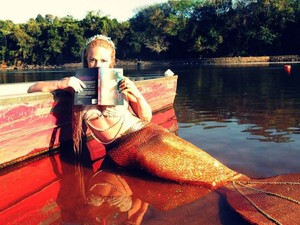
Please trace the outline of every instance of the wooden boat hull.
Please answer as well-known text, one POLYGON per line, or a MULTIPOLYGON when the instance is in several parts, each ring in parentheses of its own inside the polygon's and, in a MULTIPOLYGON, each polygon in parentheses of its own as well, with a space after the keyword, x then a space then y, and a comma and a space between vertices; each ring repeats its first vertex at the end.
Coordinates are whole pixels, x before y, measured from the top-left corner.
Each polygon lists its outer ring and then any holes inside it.
MULTIPOLYGON (((24 160, 47 152, 53 150, 57 150, 61 144, 71 142, 71 112, 73 99, 70 93, 59 91, 53 94, 47 93, 20 93, 12 95, 4 95, 0 93, 0 169, 13 164, 24 160)), ((177 81, 177 76, 170 77, 160 77, 153 79, 134 81, 151 106, 154 114, 173 106, 174 100, 176 95, 177 81)), ((3 85, 2 90, 6 90, 5 93, 15 88, 15 85, 3 85)), ((27 90, 27 86, 21 85, 19 90, 27 90)))
POLYGON ((0 223, 8 225, 11 224, 51 224, 60 218, 60 209, 56 201, 58 197, 61 188, 60 181, 60 174, 62 174, 61 163, 58 153, 57 155, 46 157, 36 161, 28 163, 28 165, 22 165, 16 168, 5 169, 0 171, 1 181, 0 192, 1 190, 0 213, 0 223))

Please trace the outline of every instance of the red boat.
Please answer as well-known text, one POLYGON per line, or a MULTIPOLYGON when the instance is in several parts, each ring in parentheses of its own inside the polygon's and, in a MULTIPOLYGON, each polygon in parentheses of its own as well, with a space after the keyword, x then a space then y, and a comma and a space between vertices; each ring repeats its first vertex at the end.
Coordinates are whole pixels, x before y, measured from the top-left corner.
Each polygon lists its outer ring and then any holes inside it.
MULTIPOLYGON (((57 151, 61 145, 71 142, 71 112, 73 99, 70 93, 62 91, 58 91, 52 94, 48 93, 34 93, 28 94, 26 92, 31 83, 24 84, 7 84, 1 85, 0 90, 0 169, 21 161, 52 151, 57 151)), ((176 93, 177 83, 177 76, 168 76, 164 77, 158 77, 147 79, 134 81, 151 106, 154 114, 153 121, 160 124, 160 118, 164 117, 164 113, 155 116, 155 115, 173 106, 176 93)), ((97 158, 100 154, 98 150, 97 154, 92 152, 91 155, 97 158)), ((166 122, 162 120, 162 123, 166 122)))
MULTIPOLYGON (((62 182, 61 178, 65 170, 61 161, 61 154, 55 154, 58 152, 63 153, 64 147, 71 143, 71 118, 72 96, 66 92, 59 91, 52 94, 46 93, 37 93, 27 94, 26 90, 32 83, 12 84, 1 85, 0 92, 0 173, 1 179, 0 224, 55 224, 62 220, 63 212, 59 205, 59 196, 62 189, 62 182)), ((170 76, 134 81, 152 107, 153 114, 152 122, 159 124, 174 132, 178 129, 177 122, 173 105, 176 93, 177 83, 177 76, 170 76)), ((93 168, 97 169, 101 164, 105 151, 104 147, 93 139, 89 139, 88 144, 90 157, 93 163, 93 168)))
MULTIPOLYGON (((72 163, 63 162, 64 158, 62 154, 65 149, 61 149, 60 153, 52 153, 48 151, 48 154, 43 154, 5 168, 0 170, 0 190, 1 194, 0 207, 0 224, 10 225, 17 224, 57 224, 70 219, 65 217, 72 215, 72 210, 75 206, 70 206, 68 202, 74 203, 75 194, 73 183, 78 175, 75 171, 76 166, 72 163)), ((159 124, 172 131, 176 131, 178 127, 174 109, 172 107, 162 111, 156 112, 153 117, 153 122, 159 124)), ((100 148, 98 143, 91 140, 91 145, 98 147, 90 149, 90 154, 94 171, 99 168, 105 154, 104 149, 100 148)), ((15 150, 23 144, 15 142, 15 150)), ((47 135, 46 131, 43 135, 47 135)), ((36 144, 41 144, 41 141, 36 144)))

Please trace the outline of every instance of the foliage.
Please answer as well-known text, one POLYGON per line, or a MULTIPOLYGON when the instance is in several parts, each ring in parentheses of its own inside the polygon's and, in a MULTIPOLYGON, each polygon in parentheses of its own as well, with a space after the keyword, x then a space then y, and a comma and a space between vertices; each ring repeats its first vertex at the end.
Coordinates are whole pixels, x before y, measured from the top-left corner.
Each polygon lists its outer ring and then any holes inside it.
POLYGON ((0 62, 12 65, 23 65, 30 64, 45 65, 49 64, 55 65, 80 61, 82 49, 86 38, 100 33, 110 36, 117 45, 117 59, 132 59, 136 58, 147 59, 175 59, 220 56, 274 55, 279 54, 299 54, 300 48, 300 32, 298 28, 300 24, 300 4, 298 0, 183 0, 179 1, 169 0, 168 2, 152 5, 139 9, 133 17, 127 21, 121 22, 103 15, 99 12, 91 11, 81 20, 77 20, 70 16, 60 18, 52 15, 38 16, 23 24, 15 24, 10 20, 0 21, 0 62))

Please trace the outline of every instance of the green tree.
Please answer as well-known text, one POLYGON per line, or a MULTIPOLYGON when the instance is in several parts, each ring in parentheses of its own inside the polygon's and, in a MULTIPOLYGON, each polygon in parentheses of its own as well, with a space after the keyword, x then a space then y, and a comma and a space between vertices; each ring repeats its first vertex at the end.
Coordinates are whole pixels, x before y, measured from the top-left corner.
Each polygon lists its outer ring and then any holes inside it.
POLYGON ((107 16, 103 16, 100 11, 96 12, 92 11, 87 13, 86 17, 82 20, 76 20, 70 16, 60 18, 49 14, 44 17, 39 14, 35 19, 31 19, 25 24, 15 24, 11 21, 0 21, 0 62, 12 65, 30 64, 51 65, 69 62, 79 62, 81 58, 81 52, 86 38, 100 33, 110 36, 116 44, 118 59, 148 58, 148 59, 209 57, 216 56, 237 56, 260 55, 289 54, 300 54, 300 32, 298 28, 300 24, 300 1, 296 0, 187 0, 179 1, 169 0, 168 2, 152 5, 139 9, 135 15, 130 20, 120 23, 115 19, 111 19, 107 16))
POLYGON ((166 11, 161 9, 161 5, 157 4, 159 5, 155 5, 145 8, 141 9, 130 21, 131 30, 134 34, 135 40, 133 45, 137 46, 139 45, 142 47, 139 49, 143 50, 143 48, 148 49, 155 53, 159 54, 159 53, 167 51, 169 46, 169 43, 167 39, 167 32, 170 31, 169 26, 173 26, 172 21, 166 19, 166 11))
POLYGON ((298 0, 290 0, 292 7, 295 20, 287 22, 287 26, 283 29, 282 34, 282 38, 281 40, 282 46, 281 48, 283 52, 283 54, 300 54, 300 41, 299 43, 300 37, 300 28, 299 30, 300 24, 300 1, 298 0))
POLYGON ((15 64, 19 64, 18 65, 22 64, 26 64, 31 62, 32 50, 34 46, 34 39, 29 35, 24 30, 22 25, 19 24, 15 26, 14 33, 14 38, 16 45, 16 50, 14 56, 15 60, 15 64))
POLYGON ((222 16, 226 13, 226 9, 227 5, 222 6, 218 4, 217 5, 210 3, 203 4, 199 4, 194 10, 189 21, 187 28, 185 32, 189 34, 186 39, 188 51, 195 57, 199 57, 203 55, 207 56, 215 54, 219 49, 220 46, 223 42, 223 38, 222 29, 223 25, 222 16))
POLYGON ((56 59, 61 53, 63 45, 62 38, 59 34, 60 23, 58 18, 51 15, 46 15, 44 19, 40 23, 39 21, 39 25, 41 29, 41 33, 38 38, 35 46, 35 50, 34 50, 37 57, 37 63, 40 65, 55 64, 56 60, 56 59))
POLYGON ((80 26, 84 27, 84 36, 86 37, 90 37, 92 36, 100 33, 105 35, 109 35, 111 31, 111 20, 106 16, 102 16, 100 11, 96 12, 95 11, 92 11, 88 12, 84 19, 81 22, 80 26))
POLYGON ((84 43, 84 30, 83 28, 79 26, 79 22, 72 17, 68 16, 61 19, 60 22, 59 33, 62 38, 63 45, 62 48, 61 53, 61 57, 58 58, 58 63, 70 63, 79 61, 81 58, 82 50, 84 43))
POLYGON ((130 19, 130 27, 132 39, 131 45, 137 54, 139 51, 145 55, 149 56, 151 53, 157 56, 165 55, 169 54, 176 55, 180 54, 185 48, 183 43, 186 39, 186 33, 184 33, 186 27, 189 19, 195 7, 199 1, 191 0, 184 0, 182 1, 168 1, 167 3, 157 4, 145 8, 141 8, 134 17, 130 19))
POLYGON ((15 25, 12 21, 9 20, 3 21, 1 19, 0 24, 0 42, 1 40, 0 51, 1 55, 0 55, 2 63, 8 62, 9 60, 8 56, 9 54, 10 44, 11 46, 10 42, 13 32, 15 25))
POLYGON ((236 8, 228 13, 224 19, 226 22, 225 27, 227 28, 224 39, 225 45, 225 52, 229 50, 234 55, 261 55, 279 53, 281 46, 281 35, 287 24, 289 22, 294 20, 294 14, 291 5, 291 0, 259 0, 259 1, 250 3, 247 1, 240 1, 236 8))
POLYGON ((34 51, 36 44, 36 42, 41 34, 42 31, 41 30, 40 24, 38 23, 38 19, 30 19, 27 23, 22 25, 23 29, 31 39, 30 38, 30 43, 28 43, 28 48, 30 48, 30 57, 28 57, 28 63, 30 64, 35 63, 38 61, 38 57, 35 53, 34 51))

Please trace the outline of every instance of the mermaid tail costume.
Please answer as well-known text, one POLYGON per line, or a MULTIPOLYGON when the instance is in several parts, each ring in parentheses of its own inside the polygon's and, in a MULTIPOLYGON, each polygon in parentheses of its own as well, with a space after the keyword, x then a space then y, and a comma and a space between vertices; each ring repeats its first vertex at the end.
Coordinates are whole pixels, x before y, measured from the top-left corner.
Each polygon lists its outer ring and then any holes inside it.
MULTIPOLYGON (((109 157, 120 167, 127 170, 143 170, 155 176, 168 180, 196 185, 200 185, 211 190, 215 190, 225 196, 233 209, 242 215, 245 219, 254 224, 300 224, 298 220, 298 215, 300 215, 300 178, 299 174, 285 175, 264 179, 251 179, 244 175, 230 169, 198 147, 170 132, 166 129, 156 124, 140 121, 121 136, 113 141, 105 145, 109 157)), ((92 119, 87 113, 85 120, 92 119)))

